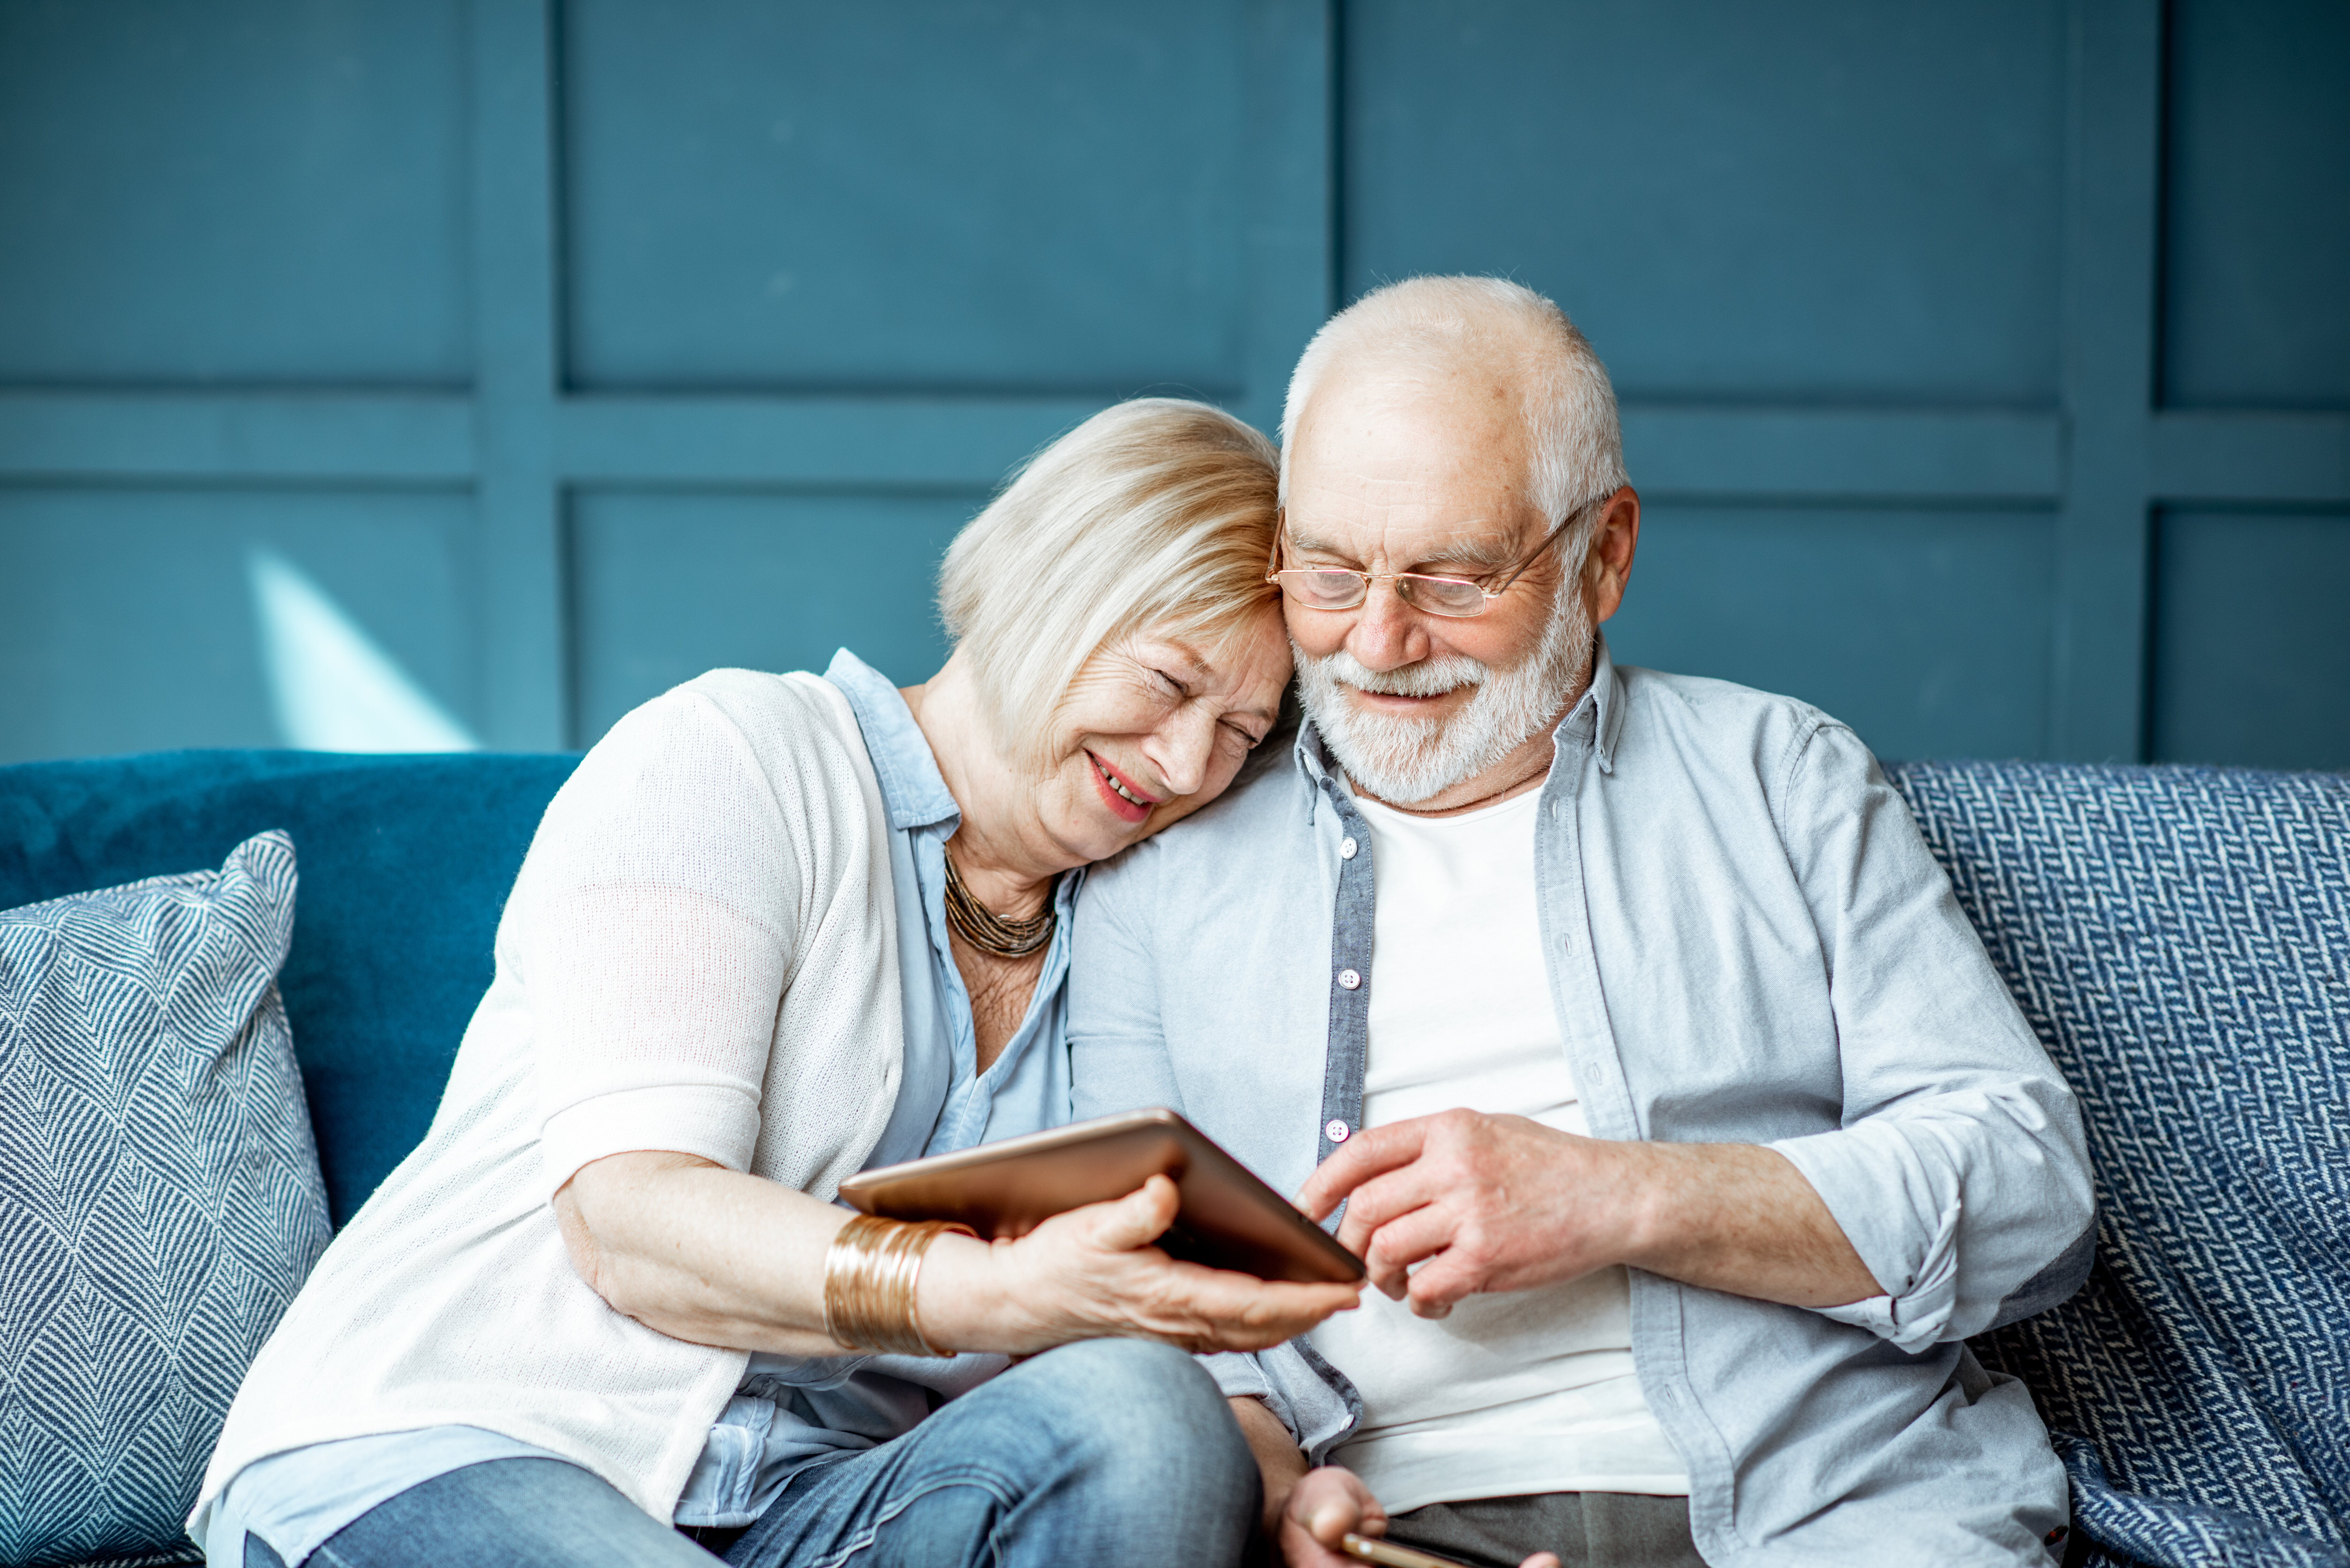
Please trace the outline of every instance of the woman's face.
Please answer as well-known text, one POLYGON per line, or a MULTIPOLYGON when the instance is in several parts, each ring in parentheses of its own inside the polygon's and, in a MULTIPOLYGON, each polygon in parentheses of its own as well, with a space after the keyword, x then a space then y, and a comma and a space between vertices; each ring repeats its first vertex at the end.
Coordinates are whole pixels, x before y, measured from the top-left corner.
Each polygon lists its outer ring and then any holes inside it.
POLYGON ((1276 607, 1269 604, 1212 662, 1207 651, 1169 634, 1149 630, 1102 649, 1082 670, 1056 721, 1055 763, 1042 784, 1040 805, 1043 829, 1076 862, 1102 860, 1211 802, 1229 785, 1251 749, 1272 727, 1292 671, 1290 650, 1276 607))

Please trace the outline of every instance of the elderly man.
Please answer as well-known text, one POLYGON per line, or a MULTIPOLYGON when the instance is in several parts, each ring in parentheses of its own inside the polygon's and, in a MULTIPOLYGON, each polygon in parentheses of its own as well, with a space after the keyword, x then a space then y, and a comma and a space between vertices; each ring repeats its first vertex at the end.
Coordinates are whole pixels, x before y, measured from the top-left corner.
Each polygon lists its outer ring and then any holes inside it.
POLYGON ((1295 742, 1223 801, 1093 875, 1078 916, 1070 1033, 1079 1114, 1170 1103, 1279 1185, 1366 1258, 1379 1293, 1284 1348, 1211 1362, 1261 1460, 1268 1525, 1292 1568, 1333 1568, 1348 1529, 1478 1563, 1752 1564, 2054 1563, 2066 1531, 2067 1484, 2024 1388, 1980 1366, 1961 1341, 2069 1295, 2089 1264, 2094 1202, 2075 1105, 1990 964, 1905 810, 1853 732, 1795 700, 1613 664, 1596 628, 1621 603, 1639 529, 1608 381, 1589 347, 1551 302, 1496 279, 1421 278, 1374 293, 1326 325, 1300 360, 1285 407, 1280 582, 1307 718, 1295 742))

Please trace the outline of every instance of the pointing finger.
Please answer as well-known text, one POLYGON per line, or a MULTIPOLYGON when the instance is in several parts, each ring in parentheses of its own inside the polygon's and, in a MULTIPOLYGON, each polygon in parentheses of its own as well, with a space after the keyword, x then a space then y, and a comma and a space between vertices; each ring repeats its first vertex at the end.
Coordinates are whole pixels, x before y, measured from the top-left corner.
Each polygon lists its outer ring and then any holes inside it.
POLYGON ((1355 1189, 1377 1176, 1419 1158, 1425 1133, 1425 1119, 1415 1118, 1380 1127, 1358 1131, 1317 1168, 1296 1195, 1295 1205, 1318 1222, 1327 1217, 1355 1189))

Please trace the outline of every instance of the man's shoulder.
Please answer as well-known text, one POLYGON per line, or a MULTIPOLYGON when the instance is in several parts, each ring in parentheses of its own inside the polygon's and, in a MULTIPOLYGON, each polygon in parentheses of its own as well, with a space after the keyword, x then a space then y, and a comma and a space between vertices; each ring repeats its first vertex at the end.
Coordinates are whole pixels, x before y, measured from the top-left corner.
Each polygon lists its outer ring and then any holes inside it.
POLYGON ((1758 762, 1785 757, 1824 730, 1846 731, 1847 727, 1816 706, 1804 700, 1714 678, 1679 674, 1636 666, 1617 666, 1616 670, 1624 712, 1617 745, 1628 740, 1669 739, 1678 748, 1690 744, 1753 756, 1758 762))
POLYGON ((1252 866, 1262 868, 1292 844, 1303 844, 1310 835, 1311 784, 1303 774, 1287 744, 1279 755, 1244 772, 1225 794, 1196 813, 1089 869, 1087 890, 1105 889, 1141 875, 1181 878, 1178 885, 1196 887, 1218 873, 1252 866))
POLYGON ((1643 667, 1619 665, 1615 670, 1626 701, 1633 708, 1684 715, 1712 727, 1740 729, 1763 724, 1813 725, 1838 722, 1831 715, 1802 699, 1715 678, 1677 673, 1643 667))
POLYGON ((1759 796, 1783 836, 1803 831, 1797 824, 1842 818, 1885 780, 1874 753, 1851 728, 1806 701, 1718 680, 1633 668, 1618 670, 1624 712, 1616 747, 1616 771, 1652 786, 1663 777, 1677 778, 1711 805, 1723 805, 1724 793, 1759 796))

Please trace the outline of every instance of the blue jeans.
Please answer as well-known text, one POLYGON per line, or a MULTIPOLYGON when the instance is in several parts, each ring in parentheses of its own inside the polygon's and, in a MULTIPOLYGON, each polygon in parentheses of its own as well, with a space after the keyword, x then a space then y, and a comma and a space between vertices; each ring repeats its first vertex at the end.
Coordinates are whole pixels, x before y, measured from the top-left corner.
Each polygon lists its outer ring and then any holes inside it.
MULTIPOLYGON (((1258 1470, 1214 1383, 1184 1354, 1146 1342, 1102 1340, 1067 1345, 1030 1359, 939 1410, 905 1437, 802 1471, 725 1554, 737 1568, 1043 1568, 1062 1564, 1117 1563, 1126 1568, 1237 1564, 1260 1506, 1258 1470)), ((380 1505, 327 1541, 308 1561, 321 1568, 617 1568, 642 1563, 711 1568, 707 1552, 644 1513, 590 1471, 558 1460, 521 1459, 481 1462, 433 1479, 380 1505)), ((265 1544, 249 1536, 244 1568, 285 1568, 265 1544)))

